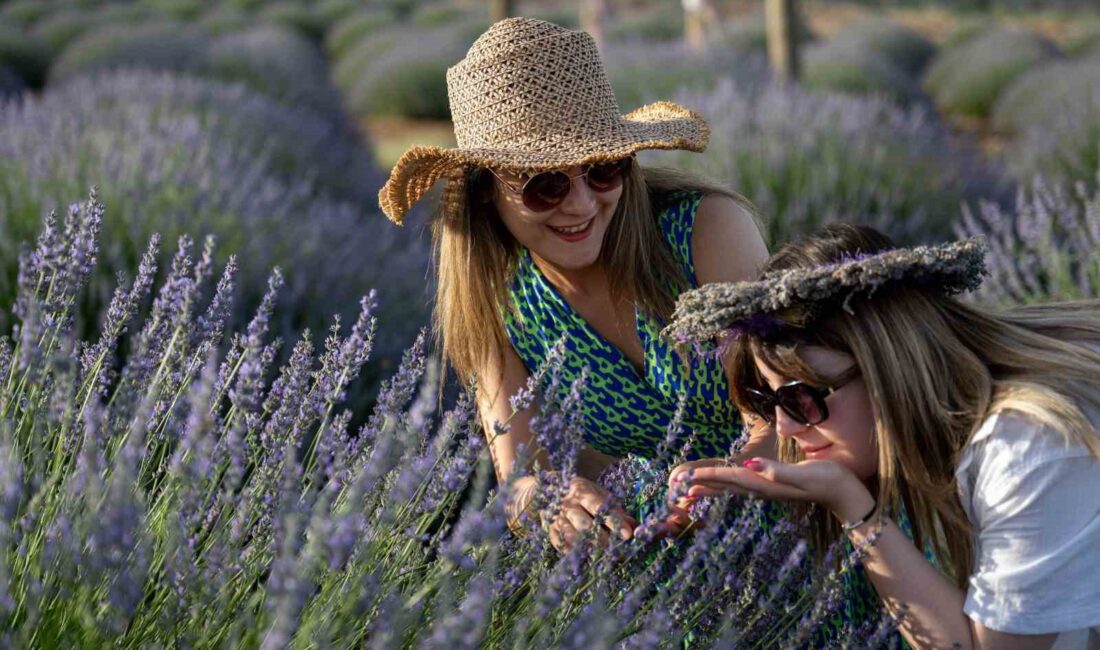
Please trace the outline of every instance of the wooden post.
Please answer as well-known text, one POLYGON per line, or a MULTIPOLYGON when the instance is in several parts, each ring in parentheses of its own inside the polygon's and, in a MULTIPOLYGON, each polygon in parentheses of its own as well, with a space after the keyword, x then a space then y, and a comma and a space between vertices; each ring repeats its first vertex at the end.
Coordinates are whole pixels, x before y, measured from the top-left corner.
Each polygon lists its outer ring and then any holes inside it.
POLYGON ((602 50, 604 44, 603 25, 603 21, 607 11, 607 5, 606 0, 579 0, 579 22, 581 29, 591 35, 595 41, 598 48, 602 50))
POLYGON ((795 0, 765 0, 765 13, 768 57, 773 71, 777 78, 786 81, 797 80, 799 73, 799 56, 794 27, 795 0))
POLYGON ((684 36, 687 47, 694 51, 700 52, 706 50, 706 28, 707 0, 681 0, 684 12, 684 36))
POLYGON ((514 0, 490 0, 490 14, 491 22, 496 22, 512 16, 515 14, 514 0))

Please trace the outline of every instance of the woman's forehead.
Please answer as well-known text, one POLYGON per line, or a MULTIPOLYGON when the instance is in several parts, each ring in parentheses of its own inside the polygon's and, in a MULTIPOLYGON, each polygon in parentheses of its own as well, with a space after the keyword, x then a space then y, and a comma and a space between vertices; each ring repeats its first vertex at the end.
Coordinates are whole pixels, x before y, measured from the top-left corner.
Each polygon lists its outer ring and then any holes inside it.
POLYGON ((813 374, 828 376, 841 372, 851 366, 854 360, 851 356, 845 353, 818 345, 801 344, 797 345, 782 345, 759 346, 754 355, 754 362, 759 372, 767 377, 797 378, 808 370, 813 374))

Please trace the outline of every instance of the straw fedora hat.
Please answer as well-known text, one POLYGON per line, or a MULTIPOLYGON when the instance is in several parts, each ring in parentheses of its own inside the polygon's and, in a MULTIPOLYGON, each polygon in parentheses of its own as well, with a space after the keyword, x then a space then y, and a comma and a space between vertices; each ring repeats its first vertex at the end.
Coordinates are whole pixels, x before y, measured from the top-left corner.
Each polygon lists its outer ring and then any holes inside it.
POLYGON ((704 151, 710 130, 698 114, 670 101, 654 102, 622 116, 593 39, 586 32, 570 30, 548 22, 525 18, 510 18, 495 23, 473 43, 465 58, 446 71, 448 97, 458 148, 415 146, 403 153, 378 196, 381 208, 388 218, 399 225, 408 211, 438 180, 447 178, 452 186, 460 186, 465 170, 475 165, 526 173, 615 160, 642 149, 678 149, 704 151))

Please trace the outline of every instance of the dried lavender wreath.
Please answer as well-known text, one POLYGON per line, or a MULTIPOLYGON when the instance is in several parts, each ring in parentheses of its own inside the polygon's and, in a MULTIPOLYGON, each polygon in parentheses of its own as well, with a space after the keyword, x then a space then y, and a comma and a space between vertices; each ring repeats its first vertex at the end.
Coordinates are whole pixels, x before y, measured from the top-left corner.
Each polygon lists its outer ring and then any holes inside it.
MULTIPOLYGON (((183 237, 154 297, 159 238, 153 237, 133 281, 120 281, 94 341, 74 336, 74 307, 98 259, 98 234, 104 211, 93 190, 88 200, 70 207, 63 219, 48 215, 35 245, 22 251, 14 327, 0 350, 0 644, 18 647, 394 647, 671 647, 686 638, 699 647, 801 647, 841 604, 841 583, 860 555, 833 548, 842 558, 840 571, 807 569, 804 546, 788 522, 760 536, 760 503, 711 502, 697 514, 707 525, 689 538, 654 542, 644 529, 640 539, 603 549, 588 544, 559 557, 536 526, 523 538, 507 535, 502 504, 510 485, 495 486, 471 395, 463 394, 444 415, 436 415, 435 372, 423 331, 381 390, 374 409, 355 430, 342 400, 371 352, 376 330, 374 296, 363 298, 358 317, 346 334, 337 319, 319 352, 304 333, 281 369, 272 367, 280 342, 268 338, 282 275, 275 270, 261 305, 243 332, 224 331, 238 266, 232 257, 214 282, 213 243, 209 238, 196 258, 192 239, 183 237), (119 348, 128 329, 128 350, 119 348)), ((581 379, 561 404, 545 398, 538 380, 518 400, 543 398, 533 430, 559 464, 557 471, 538 470, 546 487, 543 508, 554 509, 580 438, 577 402, 585 384, 581 379)), ((627 459, 602 479, 612 491, 629 501, 638 483, 663 478, 661 462, 627 459)), ((886 619, 829 633, 841 645, 889 645, 895 622, 886 619)), ((536 376, 541 382, 561 381, 552 365, 536 376)), ((663 516, 658 503, 648 524, 663 516)))

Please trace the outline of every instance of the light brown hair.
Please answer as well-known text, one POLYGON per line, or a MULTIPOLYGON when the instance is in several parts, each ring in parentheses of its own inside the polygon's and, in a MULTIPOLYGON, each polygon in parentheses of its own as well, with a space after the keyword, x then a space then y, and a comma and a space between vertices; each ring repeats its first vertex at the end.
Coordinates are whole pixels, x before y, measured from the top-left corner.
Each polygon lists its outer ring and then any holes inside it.
MULTIPOLYGON (((1100 344, 1100 301, 1084 301, 1018 309, 998 313, 945 296, 933 287, 899 287, 852 299, 846 304, 819 306, 811 328, 785 328, 766 334, 739 337, 730 348, 728 361, 732 398, 742 411, 750 412, 745 387, 763 385, 753 360, 758 359, 781 375, 825 386, 834 378, 819 376, 800 359, 797 349, 811 344, 852 355, 860 370, 874 410, 879 471, 872 485, 880 504, 902 504, 911 520, 915 544, 923 550, 928 542, 961 587, 973 570, 971 527, 960 502, 954 472, 960 453, 975 431, 991 414, 1010 409, 1026 413, 1070 440, 1083 444, 1100 460, 1100 439, 1082 409, 1100 409, 1100 353, 1081 344, 1100 344)), ((827 227, 820 236, 782 247, 765 265, 764 272, 817 266, 893 248, 891 240, 870 228, 838 225, 827 227)), ((842 533, 831 514, 814 508, 811 534, 819 554, 842 533)), ((781 439, 779 457, 787 463, 805 460, 795 441, 781 439)), ((811 506, 795 505, 796 515, 805 514, 811 506)))
MULTIPOLYGON (((486 168, 471 168, 440 203, 432 223, 433 255, 437 278, 433 328, 445 362, 454 367, 461 381, 468 382, 495 360, 500 361, 508 343, 500 308, 512 309, 508 294, 520 248, 498 215, 491 199, 496 187, 486 168)), ((644 310, 667 320, 673 310, 675 293, 688 284, 661 231, 657 216, 679 191, 725 195, 752 209, 743 197, 713 181, 679 171, 635 164, 624 181, 623 190, 599 255, 606 267, 613 299, 628 298, 644 310)))

